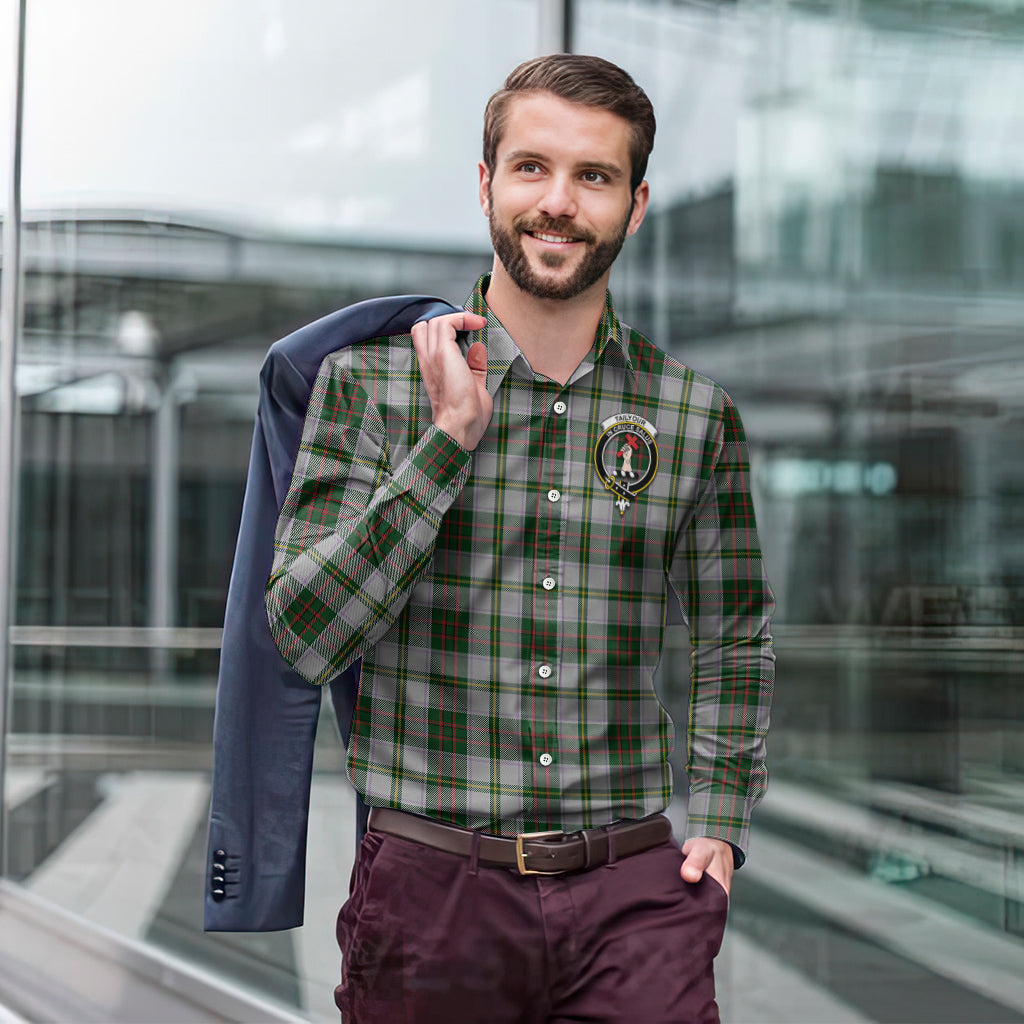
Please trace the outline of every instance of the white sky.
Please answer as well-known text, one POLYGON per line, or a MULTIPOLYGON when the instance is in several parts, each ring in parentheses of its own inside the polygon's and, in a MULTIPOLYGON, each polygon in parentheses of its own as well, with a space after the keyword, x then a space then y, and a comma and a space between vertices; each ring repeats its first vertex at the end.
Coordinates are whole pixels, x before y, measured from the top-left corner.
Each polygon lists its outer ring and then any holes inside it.
MULTIPOLYGON (((513 65, 537 52, 537 6, 534 0, 359 0, 29 0, 23 195, 26 209, 79 205, 187 209, 306 232, 441 245, 488 245, 486 225, 475 198, 483 104, 513 65)), ((704 190, 730 177, 735 157, 735 113, 739 81, 736 45, 704 46, 710 37, 693 30, 707 19, 705 12, 674 8, 653 21, 650 9, 601 3, 588 5, 589 48, 622 62, 652 94, 662 127, 651 168, 655 205, 683 192, 704 190)))
MULTIPOLYGON (((25 209, 81 205, 181 209, 308 233, 450 246, 487 246, 486 226, 475 199, 483 105, 511 67, 537 51, 537 12, 534 0, 48 0, 29 0, 23 179, 25 209)), ((580 0, 576 46, 614 59, 630 70, 654 99, 660 128, 649 174, 655 208, 683 195, 700 195, 731 179, 785 199, 792 189, 847 191, 858 169, 869 172, 878 161, 960 171, 972 178, 1024 178, 1024 104, 1005 100, 1024 95, 1024 61, 1012 41, 846 32, 840 22, 817 19, 773 21, 763 3, 678 5, 580 0)), ((14 0, 0 0, 0 209, 6 202, 14 0)))
POLYGON ((351 0, 29 0, 28 45, 23 191, 26 208, 71 203, 185 207, 316 232, 486 243, 485 223, 474 199, 483 103, 511 67, 534 52, 537 13, 531 0, 432 0, 428 3, 351 0))

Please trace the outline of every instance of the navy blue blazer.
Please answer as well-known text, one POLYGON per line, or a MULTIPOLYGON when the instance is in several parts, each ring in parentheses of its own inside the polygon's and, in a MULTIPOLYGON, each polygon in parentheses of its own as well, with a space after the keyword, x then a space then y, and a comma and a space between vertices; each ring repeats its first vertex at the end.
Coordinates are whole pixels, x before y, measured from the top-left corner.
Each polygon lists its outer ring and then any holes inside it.
MULTIPOLYGON (((427 296, 412 295, 367 300, 328 315, 272 344, 260 373, 260 393, 241 519, 225 613, 214 723, 214 759, 203 926, 207 931, 266 931, 298 927, 303 921, 307 828, 314 741, 323 693, 292 670, 278 652, 269 632, 263 596, 271 567, 276 520, 289 487, 310 394, 322 360, 333 351, 368 338, 408 333, 415 322, 458 310, 447 302, 427 296)), ((331 696, 341 735, 347 744, 358 686, 358 663, 331 682, 331 696)), ((368 807, 358 798, 357 842, 364 831, 368 807)))

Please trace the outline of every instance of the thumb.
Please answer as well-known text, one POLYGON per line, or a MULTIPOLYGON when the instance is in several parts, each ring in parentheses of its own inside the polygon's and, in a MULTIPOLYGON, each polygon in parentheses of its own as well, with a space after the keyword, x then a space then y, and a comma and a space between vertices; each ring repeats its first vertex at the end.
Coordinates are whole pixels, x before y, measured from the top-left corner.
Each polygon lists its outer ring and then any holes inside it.
POLYGON ((682 877, 685 881, 692 882, 699 882, 705 871, 706 865, 698 863, 694 857, 690 857, 683 862, 680 871, 682 877))
POLYGON ((711 859, 707 852, 699 849, 693 841, 689 840, 681 846, 684 859, 681 869, 681 874, 684 880, 691 882, 696 882, 700 880, 711 859))
POLYGON ((487 351, 485 345, 478 341, 473 344, 469 349, 466 356, 467 361, 471 370, 478 376, 486 377, 487 365, 487 351))

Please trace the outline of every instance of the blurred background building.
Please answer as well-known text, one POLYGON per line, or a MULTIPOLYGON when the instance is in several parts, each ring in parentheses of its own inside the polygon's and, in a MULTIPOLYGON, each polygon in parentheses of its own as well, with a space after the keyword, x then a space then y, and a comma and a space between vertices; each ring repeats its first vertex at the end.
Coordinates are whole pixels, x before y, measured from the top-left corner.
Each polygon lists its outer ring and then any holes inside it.
MULTIPOLYGON (((0 882, 0 1001, 27 1020, 333 1020, 338 963, 333 931, 354 853, 353 802, 332 724, 320 729, 311 815, 306 926, 292 933, 203 935, 201 917, 213 708, 222 614, 242 496, 261 359, 273 340, 332 309, 371 295, 423 291, 461 302, 490 258, 486 223, 475 202, 483 104, 519 60, 558 48, 601 54, 627 67, 653 98, 660 126, 650 170, 652 213, 615 268, 613 292, 622 317, 729 390, 746 416, 762 544, 777 597, 777 699, 770 745, 773 784, 756 818, 749 861, 737 878, 718 980, 724 1019, 733 1022, 1024 1021, 1024 0, 380 0, 370 3, 282 0, 0 0, 0 186, 5 276, 19 275, 7 349, 16 343, 15 469, 0 486, 14 518, 3 772, 5 881, 0 882), (24 80, 15 75, 18 16, 24 7, 24 80), (13 114, 24 101, 20 190, 13 114)), ((676 630, 661 673, 662 695, 677 721, 685 721, 687 639, 676 630)))

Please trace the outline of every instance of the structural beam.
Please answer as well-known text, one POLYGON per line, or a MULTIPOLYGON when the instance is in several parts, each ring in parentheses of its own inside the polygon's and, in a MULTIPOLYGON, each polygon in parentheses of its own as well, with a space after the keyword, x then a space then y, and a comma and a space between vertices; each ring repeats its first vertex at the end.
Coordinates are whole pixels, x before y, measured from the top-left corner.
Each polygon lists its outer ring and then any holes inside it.
POLYGON ((571 0, 538 0, 538 52, 543 54, 548 53, 571 52, 571 0))
MULTIPOLYGON (((21 154, 25 42, 26 0, 20 0, 14 7, 16 17, 11 150, 10 186, 3 232, 2 276, 0 280, 0 798, 4 792, 9 722, 11 658, 10 629, 12 622, 12 598, 14 587, 14 532, 16 516, 16 441, 18 408, 15 378, 17 340, 20 328, 21 288, 20 230, 21 226, 21 154)), ((6 875, 7 857, 7 825, 4 801, 0 799, 0 875, 6 875)))

